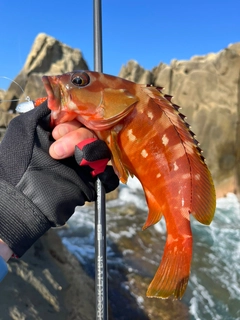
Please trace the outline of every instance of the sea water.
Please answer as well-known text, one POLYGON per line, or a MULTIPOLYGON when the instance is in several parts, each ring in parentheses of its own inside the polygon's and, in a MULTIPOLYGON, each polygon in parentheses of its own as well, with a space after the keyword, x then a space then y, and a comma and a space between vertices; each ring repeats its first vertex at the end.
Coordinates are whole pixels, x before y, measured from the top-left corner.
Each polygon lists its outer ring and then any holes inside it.
POLYGON ((240 319, 240 209, 238 200, 234 194, 228 194, 225 198, 217 199, 217 207, 214 220, 209 227, 203 226, 193 220, 194 244, 194 250, 192 270, 190 284, 191 292, 192 296, 189 303, 190 311, 194 319, 227 319, 240 319), (202 251, 203 253, 199 258, 198 253, 202 251))
MULTIPOLYGON (((224 198, 218 199, 215 217, 210 226, 201 225, 194 219, 190 219, 194 238, 193 257, 191 269, 191 274, 188 287, 182 301, 188 308, 188 319, 203 320, 227 320, 240 319, 240 208, 238 200, 234 194, 229 194, 224 198)), ((149 248, 136 256, 134 249, 127 247, 119 253, 113 243, 118 243, 122 239, 129 239, 134 242, 141 233, 142 221, 133 213, 123 216, 120 212, 126 210, 126 204, 130 204, 140 209, 143 213, 147 211, 147 206, 139 182, 135 179, 130 179, 128 186, 120 186, 119 199, 107 202, 107 216, 108 244, 107 251, 110 274, 118 272, 117 279, 125 267, 127 272, 134 272, 145 277, 151 267, 156 268, 160 261, 166 235, 165 223, 163 219, 153 227, 154 231, 149 239, 149 248), (161 242, 161 253, 154 244, 157 236, 161 242), (115 265, 122 266, 116 271, 115 265), (123 222, 126 216, 127 222, 123 222)), ((75 213, 69 221, 69 228, 59 231, 60 235, 65 246, 78 258, 80 262, 93 277, 94 270, 94 245, 95 241, 94 222, 94 207, 85 206, 77 209, 75 213)), ((141 307, 144 297, 135 295, 137 305, 141 307)), ((130 288, 124 278, 124 288, 130 288)))

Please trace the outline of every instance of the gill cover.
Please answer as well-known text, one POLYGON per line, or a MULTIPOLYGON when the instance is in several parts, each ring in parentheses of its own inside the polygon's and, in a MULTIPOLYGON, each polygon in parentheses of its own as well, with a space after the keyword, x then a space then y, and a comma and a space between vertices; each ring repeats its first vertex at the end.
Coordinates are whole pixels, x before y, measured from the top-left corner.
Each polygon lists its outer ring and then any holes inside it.
MULTIPOLYGON (((99 106, 97 107, 95 115, 89 116, 88 121, 89 125, 96 130, 105 130, 110 128, 115 125, 121 120, 129 114, 132 110, 135 104, 139 99, 124 89, 113 89, 107 88, 102 90, 102 100, 99 106)), ((88 125, 85 123, 86 127, 88 125)))

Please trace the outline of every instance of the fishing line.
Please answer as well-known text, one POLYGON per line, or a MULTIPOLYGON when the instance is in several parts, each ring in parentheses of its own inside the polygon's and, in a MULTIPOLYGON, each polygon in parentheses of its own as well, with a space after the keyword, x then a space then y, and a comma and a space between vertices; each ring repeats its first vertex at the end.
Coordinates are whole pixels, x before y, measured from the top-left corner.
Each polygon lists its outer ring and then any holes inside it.
MULTIPOLYGON (((8 77, 4 76, 0 76, 0 78, 6 79, 9 80, 14 83, 21 89, 24 94, 25 94, 25 93, 23 89, 20 85, 19 83, 18 83, 14 80, 8 77)), ((14 99, 12 100, 0 100, 3 101, 19 101, 19 99, 14 99)), ((26 96, 25 100, 29 101, 31 100, 29 96, 26 96)))
MULTIPOLYGON (((25 96, 25 99, 26 101, 19 104, 17 106, 15 110, 19 113, 24 113, 34 108, 34 104, 32 100, 31 100, 29 96, 26 96, 24 91, 20 84, 18 83, 14 80, 8 77, 4 76, 0 76, 0 78, 6 79, 9 80, 18 86, 22 91, 25 96)), ((7 100, 3 99, 5 100, 0 100, 0 102, 15 102, 21 100, 19 99, 14 99, 10 100, 6 99, 7 100)))

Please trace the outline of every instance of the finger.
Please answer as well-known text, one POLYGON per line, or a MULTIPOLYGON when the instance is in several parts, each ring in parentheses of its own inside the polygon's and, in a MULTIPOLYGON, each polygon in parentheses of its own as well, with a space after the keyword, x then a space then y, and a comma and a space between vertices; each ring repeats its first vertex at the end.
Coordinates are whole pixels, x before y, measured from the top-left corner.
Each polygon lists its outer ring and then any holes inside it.
POLYGON ((57 140, 64 136, 70 132, 71 132, 81 127, 82 127, 82 125, 79 121, 75 120, 73 120, 73 121, 60 124, 55 127, 52 132, 52 135, 55 140, 57 140))
POLYGON ((49 150, 49 154, 55 159, 62 159, 73 155, 75 150, 75 146, 80 142, 86 139, 92 138, 96 137, 94 133, 84 127, 81 127, 64 135, 64 136, 60 138, 52 144, 49 150))

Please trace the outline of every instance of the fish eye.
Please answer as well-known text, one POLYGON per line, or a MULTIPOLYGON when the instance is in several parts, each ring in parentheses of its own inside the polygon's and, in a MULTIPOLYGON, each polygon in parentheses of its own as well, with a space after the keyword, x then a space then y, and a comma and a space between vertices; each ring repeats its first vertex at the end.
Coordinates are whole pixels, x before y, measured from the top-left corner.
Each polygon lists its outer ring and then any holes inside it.
POLYGON ((75 86, 82 87, 88 85, 90 81, 90 79, 89 75, 85 72, 79 72, 81 73, 76 73, 72 76, 71 81, 75 86))

